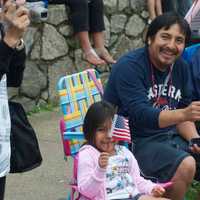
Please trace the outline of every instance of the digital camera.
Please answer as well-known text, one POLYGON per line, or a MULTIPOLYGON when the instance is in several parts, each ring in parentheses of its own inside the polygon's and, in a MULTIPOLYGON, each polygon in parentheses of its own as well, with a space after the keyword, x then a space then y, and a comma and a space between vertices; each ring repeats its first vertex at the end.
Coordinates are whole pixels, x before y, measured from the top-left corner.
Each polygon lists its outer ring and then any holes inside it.
POLYGON ((42 1, 34 0, 28 0, 27 2, 26 0, 25 7, 29 10, 30 14, 30 20, 33 22, 39 22, 46 21, 48 16, 48 11, 47 6, 44 1, 40 0, 42 1))

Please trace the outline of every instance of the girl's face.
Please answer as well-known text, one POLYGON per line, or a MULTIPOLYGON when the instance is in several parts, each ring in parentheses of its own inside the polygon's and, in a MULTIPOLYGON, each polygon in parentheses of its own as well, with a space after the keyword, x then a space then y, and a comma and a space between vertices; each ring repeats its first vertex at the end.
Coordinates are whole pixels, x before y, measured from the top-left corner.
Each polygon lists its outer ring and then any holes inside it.
POLYGON ((98 150, 102 152, 106 152, 111 153, 113 151, 114 145, 114 144, 111 137, 110 136, 110 132, 112 125, 112 119, 107 119, 102 125, 98 127, 95 135, 96 136, 95 139, 95 144, 98 150))

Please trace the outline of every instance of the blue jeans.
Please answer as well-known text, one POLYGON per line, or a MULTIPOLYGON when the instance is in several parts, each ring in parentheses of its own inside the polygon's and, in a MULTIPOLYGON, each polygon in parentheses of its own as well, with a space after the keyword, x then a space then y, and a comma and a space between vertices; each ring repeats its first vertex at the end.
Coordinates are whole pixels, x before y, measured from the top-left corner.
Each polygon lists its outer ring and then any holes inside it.
POLYGON ((162 2, 163 12, 177 12, 180 16, 185 17, 186 14, 190 8, 192 4, 192 0, 163 0, 162 2))

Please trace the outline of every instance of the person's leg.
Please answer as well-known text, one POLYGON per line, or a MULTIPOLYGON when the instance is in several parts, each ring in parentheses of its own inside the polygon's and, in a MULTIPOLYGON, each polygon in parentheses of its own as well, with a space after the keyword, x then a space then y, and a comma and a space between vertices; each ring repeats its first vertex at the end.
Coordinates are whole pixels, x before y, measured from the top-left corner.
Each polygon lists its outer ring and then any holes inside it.
POLYGON ((104 17, 104 13, 103 11, 104 9, 103 0, 90 0, 89 7, 89 20, 90 32, 100 32, 105 31, 104 17))
POLYGON ((87 60, 90 63, 94 65, 98 65, 105 64, 105 62, 101 59, 99 57, 96 53, 92 47, 90 42, 89 39, 89 35, 87 31, 83 32, 79 32, 76 34, 79 39, 81 46, 82 49, 84 53, 84 57, 86 61, 87 60))
POLYGON ((191 156, 187 157, 180 163, 180 164, 175 173, 175 174, 171 180, 174 183, 172 187, 168 190, 167 189, 166 197, 170 198, 172 200, 183 200, 186 193, 190 185, 194 178, 196 169, 196 164, 194 158, 191 156))
POLYGON ((4 200, 5 187, 6 181, 6 176, 2 177, 0 179, 0 200, 4 200))
POLYGON ((89 5, 89 15, 90 27, 90 31, 92 35, 94 43, 94 46, 99 56, 108 63, 115 63, 114 59, 111 56, 106 49, 104 45, 105 45, 104 30, 105 30, 103 8, 103 1, 101 0, 91 0, 90 4, 89 5))
POLYGON ((200 155, 198 154, 191 153, 191 154, 195 160, 196 162, 196 172, 194 180, 195 178, 195 180, 200 182, 200 155))
POLYGON ((162 7, 161 0, 156 0, 156 16, 158 16, 162 14, 162 7))
POLYGON ((186 14, 192 5, 192 0, 181 0, 183 1, 178 1, 177 4, 177 11, 180 16, 185 17, 186 14))
POLYGON ((149 15, 149 17, 152 21, 156 16, 156 12, 155 7, 156 9, 156 1, 158 0, 147 0, 147 4, 149 15))
POLYGON ((176 7, 175 9, 176 6, 176 2, 175 4, 176 0, 162 0, 162 8, 163 12, 175 12, 176 11, 176 7))
POLYGON ((94 42, 95 50, 96 48, 97 53, 100 57, 101 58, 106 62, 112 64, 117 62, 112 58, 112 57, 107 50, 104 45, 104 32, 93 32, 92 34, 94 42))
POLYGON ((89 17, 88 0, 69 0, 68 4, 70 9, 70 17, 71 21, 74 31, 75 34, 78 38, 79 39, 82 50, 83 50, 85 59, 90 63, 96 65, 100 64, 104 64, 104 61, 97 56, 97 55, 92 48, 89 38, 89 32, 88 34, 89 28, 89 17))
POLYGON ((88 0, 68 0, 68 5, 70 9, 70 11, 69 18, 71 23, 73 27, 74 33, 89 31, 89 13, 88 4, 88 0))

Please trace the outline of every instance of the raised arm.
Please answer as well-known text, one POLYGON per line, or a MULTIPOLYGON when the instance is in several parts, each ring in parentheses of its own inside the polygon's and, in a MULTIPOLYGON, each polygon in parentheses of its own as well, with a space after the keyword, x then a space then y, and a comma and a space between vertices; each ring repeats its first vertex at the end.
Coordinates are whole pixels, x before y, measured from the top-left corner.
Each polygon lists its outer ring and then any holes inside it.
POLYGON ((93 157, 92 158, 92 153, 86 150, 79 152, 78 171, 78 179, 77 177, 78 185, 78 189, 81 194, 91 199, 99 195, 100 191, 104 186, 103 185, 106 178, 106 169, 100 168, 98 164, 98 157, 96 163, 93 157))
POLYGON ((16 7, 16 3, 9 0, 5 2, 5 4, 2 9, 1 15, 1 19, 6 25, 5 30, 0 31, 5 34, 2 34, 3 39, 0 42, 0 74, 2 77, 2 74, 7 73, 8 75, 8 86, 13 86, 14 82, 17 87, 21 82, 22 76, 18 75, 23 71, 25 64, 25 51, 23 47, 23 44, 21 39, 28 26, 30 22, 28 16, 28 12, 26 8, 22 6, 16 7), (14 77, 17 76, 19 77, 14 77))

